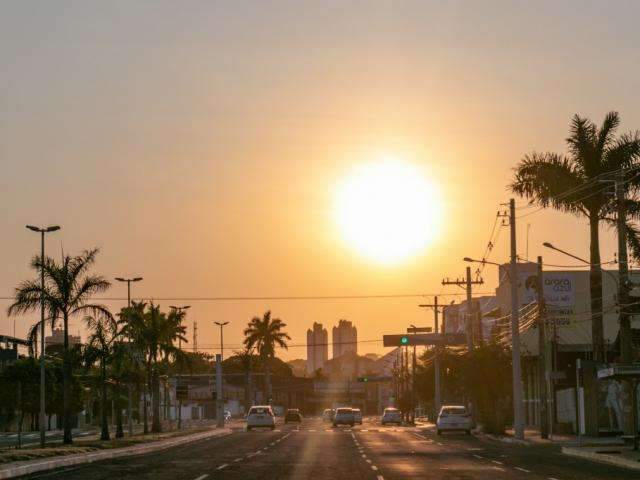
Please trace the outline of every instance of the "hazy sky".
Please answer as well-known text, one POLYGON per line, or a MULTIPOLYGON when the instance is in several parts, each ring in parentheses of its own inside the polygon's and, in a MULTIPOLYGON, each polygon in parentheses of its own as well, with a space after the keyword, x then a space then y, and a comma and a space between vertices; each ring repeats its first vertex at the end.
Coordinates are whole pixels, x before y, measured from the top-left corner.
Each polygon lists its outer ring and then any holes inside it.
MULTIPOLYGON (((462 290, 439 285, 442 277, 464 274, 463 256, 482 256, 498 205, 510 198, 506 188, 516 162, 530 149, 563 151, 571 115, 578 112, 599 122, 608 110, 619 110, 625 130, 640 129, 638 4, 634 2, 458 2, 158 1, 0 1, 0 223, 2 230, 0 289, 8 297, 18 282, 33 275, 27 264, 38 247, 38 238, 24 224, 59 224, 64 228, 47 239, 47 249, 53 256, 95 246, 102 249, 96 270, 108 277, 144 275, 134 294, 145 297, 288 296, 432 293, 458 293, 462 290), (385 153, 425 167, 442 192, 445 221, 434 244, 406 264, 381 266, 364 260, 345 245, 332 217, 334 187, 354 165, 371 162, 385 153)), ((315 320, 330 328, 342 317, 356 322, 361 340, 374 340, 412 324, 431 324, 432 313, 416 307, 421 299, 190 302, 189 322, 198 320, 200 347, 211 348, 219 341, 212 321, 231 321, 225 337, 230 346, 240 346, 242 329, 251 316, 269 308, 287 323, 295 345, 306 342, 305 331, 315 320)), ((584 256, 588 250, 587 222, 555 213, 538 213, 519 220, 519 251, 524 257, 528 222, 530 226, 529 257, 542 253, 549 261, 567 263, 540 246, 548 240, 584 256)), ((502 234, 491 259, 507 260, 507 231, 502 234)), ((605 230, 602 260, 612 259, 615 248, 613 238, 605 230)), ((380 342, 361 343, 359 352, 384 352, 380 342)), ((0 333, 12 333, 13 321, 0 312, 0 333)), ((495 288, 497 273, 487 266, 485 292, 495 288)), ((33 317, 17 319, 17 334, 23 336, 33 317)), ((306 357, 305 348, 293 347, 285 357, 306 357)), ((122 297, 127 289, 117 283, 107 295, 122 297)), ((109 303, 116 310, 123 302, 109 303)))

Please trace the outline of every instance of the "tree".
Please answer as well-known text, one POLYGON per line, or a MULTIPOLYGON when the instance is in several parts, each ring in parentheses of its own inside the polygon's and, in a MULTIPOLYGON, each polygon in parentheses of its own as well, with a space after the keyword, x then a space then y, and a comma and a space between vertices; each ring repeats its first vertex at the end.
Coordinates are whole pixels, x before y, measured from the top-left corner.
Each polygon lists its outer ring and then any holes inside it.
MULTIPOLYGON (((147 375, 145 394, 152 390, 153 418, 151 432, 161 432, 160 413, 160 394, 158 368, 160 361, 164 359, 181 359, 182 355, 181 350, 174 346, 174 342, 181 340, 187 342, 185 336, 186 328, 182 324, 183 312, 172 311, 168 315, 161 311, 159 305, 150 304, 147 309, 147 304, 142 302, 138 303, 134 302, 121 322, 124 322, 123 334, 132 340, 137 348, 142 354, 145 360, 147 375)), ((148 432, 146 397, 144 409, 144 423, 145 433, 148 432)))
MULTIPOLYGON (((510 187, 513 192, 528 199, 543 208, 551 207, 560 211, 586 217, 590 228, 590 286, 593 352, 595 361, 602 361, 604 351, 602 285, 602 273, 599 240, 599 226, 601 221, 615 226, 614 212, 617 204, 611 193, 611 181, 622 171, 626 181, 624 187, 627 195, 632 194, 627 206, 629 220, 640 219, 640 203, 633 197, 640 185, 638 162, 640 155, 640 136, 637 132, 614 136, 620 121, 618 112, 611 112, 606 115, 600 129, 588 119, 575 115, 572 120, 569 136, 566 140, 568 147, 568 155, 535 152, 525 155, 515 169, 515 175, 510 187)), ((629 222, 627 226, 629 244, 634 258, 640 258, 640 243, 635 226, 629 222)))
POLYGON ((271 311, 266 311, 261 318, 257 316, 252 318, 244 332, 245 337, 244 344, 249 351, 256 348, 265 368, 265 372, 268 404, 272 402, 271 368, 271 362, 275 355, 275 348, 277 346, 287 349, 288 347, 286 340, 290 340, 290 336, 282 330, 287 326, 283 321, 277 318, 271 319, 271 311))
POLYGON ((91 297, 108 289, 111 284, 101 276, 88 274, 95 261, 99 249, 93 249, 76 256, 64 255, 60 263, 49 257, 42 258, 38 256, 34 257, 31 264, 32 268, 38 272, 43 270, 45 282, 43 290, 39 279, 23 281, 15 290, 15 300, 8 310, 8 316, 37 311, 40 307, 40 299, 44 297, 45 309, 52 322, 62 319, 64 331, 63 360, 63 410, 64 444, 72 443, 71 429, 72 385, 73 364, 69 350, 69 319, 79 314, 88 314, 111 316, 109 310, 101 304, 90 303, 91 297))
POLYGON ((112 360, 115 350, 115 343, 120 335, 117 324, 114 318, 103 316, 101 317, 85 316, 84 321, 91 333, 88 339, 85 351, 85 356, 88 364, 99 363, 100 377, 100 388, 101 440, 110 440, 108 425, 107 404, 107 364, 112 360))

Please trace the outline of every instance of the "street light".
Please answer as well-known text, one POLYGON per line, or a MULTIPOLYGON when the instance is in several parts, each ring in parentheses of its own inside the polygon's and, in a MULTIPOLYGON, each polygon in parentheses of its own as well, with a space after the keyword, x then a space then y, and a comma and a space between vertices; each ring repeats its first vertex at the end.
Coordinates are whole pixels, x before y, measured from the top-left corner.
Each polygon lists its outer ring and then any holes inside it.
POLYGON ((591 263, 579 257, 559 248, 555 246, 548 242, 544 242, 543 245, 544 247, 557 251, 577 260, 582 262, 588 265, 591 265, 591 263))
MULTIPOLYGON (((218 406, 217 415, 223 415, 220 417, 218 417, 218 425, 224 426, 224 392, 223 394, 224 384, 223 379, 217 379, 217 385, 219 385, 218 396, 218 405, 222 404, 222 407, 218 406)), ((220 327, 220 351, 221 349, 220 358, 220 368, 223 358, 223 327, 229 324, 229 322, 220 322, 214 321, 214 323, 220 327)), ((217 373, 221 374, 221 368, 217 373)))
MULTIPOLYGON (((129 382, 128 389, 128 425, 129 435, 132 436, 133 434, 132 403, 132 387, 131 382, 129 382)), ((127 303, 129 309, 131 306, 131 282, 138 282, 143 280, 143 277, 126 278, 120 277, 115 277, 115 280, 121 282, 127 282, 127 303)), ((116 432, 116 438, 118 438, 118 432, 116 432)), ((131 338, 129 341, 131 342, 131 338)))
POLYGON ((220 346, 221 354, 222 359, 224 354, 223 349, 223 327, 229 324, 229 322, 219 322, 215 321, 214 323, 220 327, 220 336, 221 348, 220 346))
POLYGON ((25 228, 41 234, 41 321, 40 325, 41 343, 40 372, 40 413, 39 417, 40 429, 40 444, 41 448, 45 448, 45 359, 45 321, 44 281, 45 244, 44 238, 45 234, 60 230, 61 227, 56 225, 43 228, 36 227, 28 224, 25 228))

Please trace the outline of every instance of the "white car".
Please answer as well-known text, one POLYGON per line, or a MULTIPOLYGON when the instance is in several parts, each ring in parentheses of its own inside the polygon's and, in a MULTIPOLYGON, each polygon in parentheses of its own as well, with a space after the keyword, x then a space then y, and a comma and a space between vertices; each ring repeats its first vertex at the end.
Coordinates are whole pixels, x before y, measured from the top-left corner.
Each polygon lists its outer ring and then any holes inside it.
POLYGON ((352 409, 354 417, 354 423, 362 425, 362 413, 360 409, 356 408, 352 409))
POLYGON ((385 409, 382 416, 381 423, 384 426, 391 423, 399 425, 403 424, 402 423, 402 414, 398 409, 389 407, 385 409))
POLYGON ((337 408, 333 421, 333 426, 335 427, 339 425, 346 425, 353 426, 355 422, 354 414, 352 408, 337 408))
POLYGON ((473 427, 473 421, 465 406, 455 405, 444 405, 441 409, 436 422, 436 432, 439 436, 444 431, 462 431, 470 435, 473 427))
POLYGON ((275 427, 275 415, 271 406, 266 406, 252 406, 250 409, 246 418, 247 425, 246 427, 248 432, 253 428, 269 428, 274 431, 275 427))

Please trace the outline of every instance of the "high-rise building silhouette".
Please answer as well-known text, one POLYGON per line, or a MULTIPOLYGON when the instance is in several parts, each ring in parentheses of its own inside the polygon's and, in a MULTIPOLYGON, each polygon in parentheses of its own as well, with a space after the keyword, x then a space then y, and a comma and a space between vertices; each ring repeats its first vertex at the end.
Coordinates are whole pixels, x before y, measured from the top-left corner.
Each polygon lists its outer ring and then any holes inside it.
POLYGON ((328 360, 328 334, 327 330, 323 328, 322 324, 313 322, 313 328, 307 330, 307 372, 310 376, 317 370, 323 368, 324 363, 328 360))
POLYGON ((333 327, 332 334, 332 341, 333 345, 332 358, 337 358, 348 352, 352 352, 357 354, 357 328, 349 321, 341 319, 337 327, 333 327))

